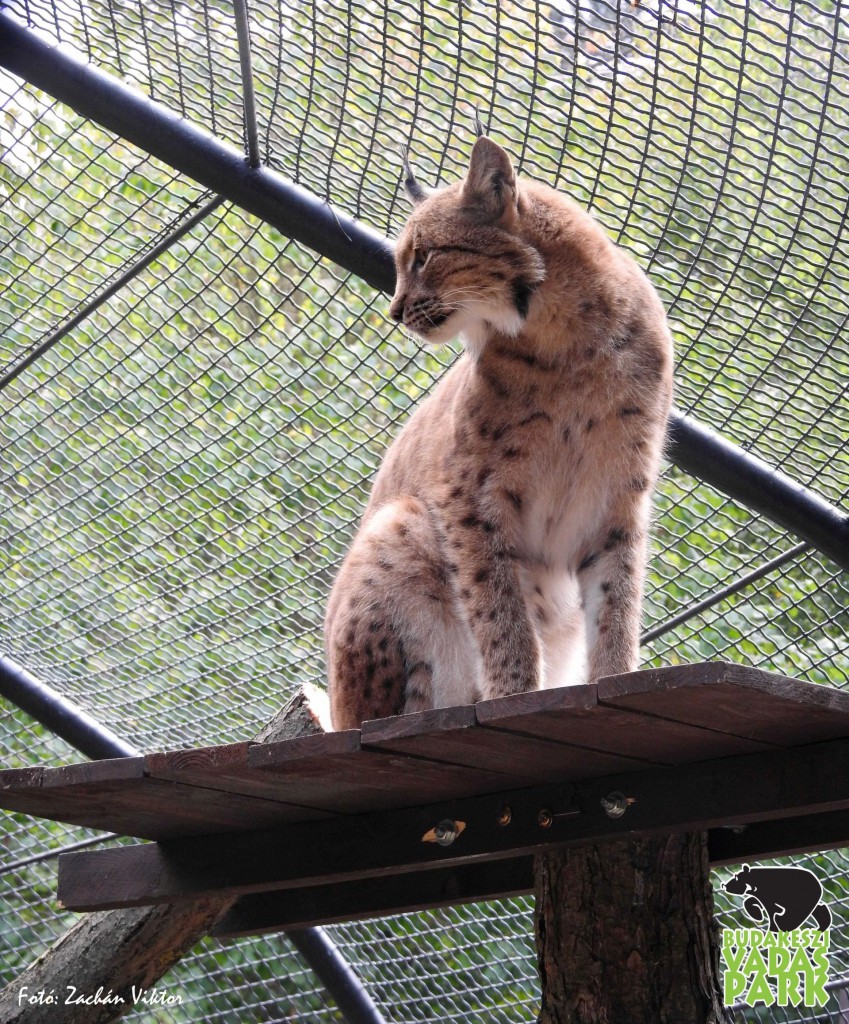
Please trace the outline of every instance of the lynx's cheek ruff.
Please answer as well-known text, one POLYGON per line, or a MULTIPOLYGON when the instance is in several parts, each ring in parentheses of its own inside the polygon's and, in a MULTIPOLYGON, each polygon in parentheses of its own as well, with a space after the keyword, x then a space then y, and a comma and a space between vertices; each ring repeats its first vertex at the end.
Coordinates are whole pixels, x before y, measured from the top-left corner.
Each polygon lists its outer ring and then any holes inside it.
POLYGON ((472 355, 478 355, 482 338, 496 332, 511 338, 518 335, 524 326, 535 291, 543 278, 538 255, 525 251, 502 253, 496 258, 464 249, 475 261, 479 271, 473 277, 467 264, 455 264, 440 253, 433 262, 430 257, 420 270, 412 269, 407 275, 399 275, 399 285, 390 307, 390 316, 429 344, 443 343, 461 336, 472 355), (518 263, 529 277, 514 275, 511 270, 518 263))

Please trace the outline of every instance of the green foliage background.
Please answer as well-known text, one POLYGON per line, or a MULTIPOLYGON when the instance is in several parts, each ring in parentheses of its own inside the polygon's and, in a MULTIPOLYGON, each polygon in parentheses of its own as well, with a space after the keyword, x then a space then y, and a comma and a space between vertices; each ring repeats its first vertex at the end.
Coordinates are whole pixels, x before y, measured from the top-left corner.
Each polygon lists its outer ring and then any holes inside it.
MULTIPOLYGON (((408 412, 452 361, 456 350, 420 351, 385 319, 386 297, 226 203, 0 392, 2 648, 144 751, 248 738, 302 680, 322 681, 321 619, 328 587, 363 505, 380 455, 408 412)), ((678 355, 678 405, 838 504, 847 493, 846 209, 849 202, 846 105, 847 8, 835 2, 581 2, 257 2, 250 9, 261 148, 269 166, 390 236, 401 226, 398 150, 409 140, 421 179, 437 185, 463 173, 475 107, 526 174, 556 184, 585 204, 651 274, 669 309, 678 355)), ((0 284, 0 365, 11 366, 210 197, 198 186, 27 86, 0 75, 0 284)), ((334 935, 391 1021, 532 1021, 536 990, 527 900, 337 927, 334 935)), ((232 145, 242 145, 241 92, 233 15, 228 3, 52 4, 19 0, 11 9, 232 145)), ((846 687, 847 585, 830 562, 809 552, 646 645, 648 664, 722 658, 846 687)), ((796 540, 670 465, 659 489, 645 624, 655 626, 792 546, 796 540)), ((209 940, 167 982, 186 1002, 177 1010, 136 1011, 137 1020, 336 1020, 337 1013, 282 936, 219 946, 209 940)), ((52 905, 55 860, 3 872, 3 974, 10 980, 69 923, 52 905)), ((64 763, 79 756, 7 704, 0 729, 4 764, 64 763)), ((9 815, 1 828, 9 865, 89 833, 9 815)), ((834 973, 845 970, 843 853, 816 858, 836 915, 834 973)))

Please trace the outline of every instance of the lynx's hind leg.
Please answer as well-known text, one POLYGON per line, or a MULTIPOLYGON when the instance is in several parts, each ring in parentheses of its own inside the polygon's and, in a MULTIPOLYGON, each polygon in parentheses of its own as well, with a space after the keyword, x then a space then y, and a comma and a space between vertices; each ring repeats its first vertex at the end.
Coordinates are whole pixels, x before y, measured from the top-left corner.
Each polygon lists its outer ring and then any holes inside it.
POLYGON ((452 576, 424 504, 410 496, 385 504, 366 521, 353 544, 333 588, 325 628, 332 723, 335 729, 358 728, 362 721, 474 700, 477 671, 468 630, 458 617, 452 576))

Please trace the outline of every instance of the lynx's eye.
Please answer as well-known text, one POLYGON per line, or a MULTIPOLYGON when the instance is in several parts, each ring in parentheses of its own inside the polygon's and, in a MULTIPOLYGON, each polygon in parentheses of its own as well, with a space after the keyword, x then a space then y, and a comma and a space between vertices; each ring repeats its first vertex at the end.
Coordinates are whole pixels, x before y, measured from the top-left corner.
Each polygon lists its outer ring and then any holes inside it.
POLYGON ((411 270, 416 271, 422 269, 428 262, 433 252, 422 249, 416 249, 413 253, 411 264, 411 270))

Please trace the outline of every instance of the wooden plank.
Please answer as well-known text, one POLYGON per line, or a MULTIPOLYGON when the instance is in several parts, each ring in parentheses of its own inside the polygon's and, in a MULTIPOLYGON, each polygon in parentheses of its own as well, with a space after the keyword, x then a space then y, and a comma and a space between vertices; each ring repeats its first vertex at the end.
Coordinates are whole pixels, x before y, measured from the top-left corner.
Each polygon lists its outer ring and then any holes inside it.
POLYGON ((849 847, 849 810, 842 809, 824 813, 753 823, 738 829, 719 828, 709 832, 709 853, 711 864, 717 866, 787 855, 822 851, 830 849, 849 847))
POLYGON ((198 748, 187 748, 149 754, 145 755, 145 770, 151 776, 165 779, 169 778, 186 783, 195 783, 199 780, 206 780, 213 776, 218 775, 225 779, 232 768, 238 770, 248 765, 248 752, 252 744, 248 742, 238 742, 229 744, 198 748))
MULTIPOLYGON (((289 929, 357 920, 527 894, 533 889, 533 856, 477 863, 313 887, 294 888, 243 896, 212 932, 218 938, 234 938, 289 929)), ((719 828, 709 832, 709 856, 712 867, 755 861, 792 853, 804 853, 849 846, 849 810, 755 823, 735 829, 719 828)))
POLYGON ((640 768, 641 762, 611 753, 590 750, 536 736, 532 737, 479 725, 474 705, 433 710, 363 723, 361 744, 369 749, 412 755, 451 764, 502 772, 512 777, 514 787, 528 786, 540 781, 572 781, 640 768))
POLYGON ((274 778, 281 799, 346 814, 432 803, 457 797, 479 795, 527 784, 501 772, 451 765, 408 755, 361 748, 359 729, 306 737, 281 743, 257 745, 248 752, 249 767, 267 772, 274 778))
POLYGON ((0 772, 0 807, 145 838, 164 838, 215 833, 313 819, 330 814, 357 814, 515 789, 550 780, 576 781, 651 768, 655 764, 675 765, 849 735, 849 694, 733 665, 712 663, 646 671, 605 679, 594 685, 545 690, 367 724, 362 731, 313 735, 267 745, 235 744, 51 769, 22 769, 0 772))
POLYGON ((849 693, 737 665, 721 663, 705 663, 648 670, 598 680, 598 701, 609 707, 634 711, 780 746, 793 746, 849 736, 849 693))
POLYGON ((200 897, 215 893, 237 895, 268 890, 333 883, 530 854, 555 846, 575 845, 677 831, 691 831, 849 809, 849 739, 802 747, 644 771, 569 784, 538 786, 530 789, 360 816, 354 824, 342 817, 249 833, 66 855, 60 858, 60 899, 72 910, 91 910, 200 897), (434 828, 443 817, 465 823, 454 842, 443 847, 432 841, 434 828), (620 817, 608 817, 602 801, 614 790, 628 797, 627 811, 620 817))
POLYGON ((673 765, 768 750, 770 745, 760 741, 700 727, 696 725, 641 714, 638 709, 621 709, 611 704, 600 704, 596 684, 583 686, 563 687, 513 695, 480 702, 476 707, 477 719, 482 726, 520 735, 547 739, 585 749, 588 767, 599 753, 631 759, 633 763, 673 765))
POLYGON ((104 760, 54 768, 8 770, 0 772, 0 806, 52 819, 140 838, 165 839, 244 830, 323 816, 318 812, 274 801, 257 799, 149 777, 145 774, 145 758, 135 757, 104 760))
MULTIPOLYGON (((145 756, 145 770, 150 777, 255 797, 287 804, 294 809, 301 806, 283 798, 280 779, 272 773, 250 766, 250 752, 257 744, 243 742, 220 746, 156 753, 145 756)), ((333 734, 343 737, 336 749, 357 749, 356 738, 351 746, 351 737, 344 734, 333 734)), ((324 810, 319 814, 306 812, 302 820, 326 815, 332 812, 324 810)), ((290 744, 296 740, 279 741, 290 744)), ((293 809, 293 820, 298 820, 293 809)), ((321 808, 311 808, 315 812, 321 808)))
POLYGON ((463 865, 320 886, 296 888, 241 897, 212 933, 217 937, 227 938, 376 917, 392 914, 521 895, 530 892, 533 886, 533 856, 463 865))
POLYGON ((543 806, 564 817, 578 814, 571 785, 549 785, 511 793, 509 823, 503 825, 504 797, 494 794, 428 806, 364 814, 353 823, 345 816, 246 833, 94 851, 86 859, 70 853, 60 856, 59 898, 63 906, 74 909, 134 906, 200 896, 204 893, 239 894, 373 878, 472 861, 483 861, 530 853, 547 845, 550 828, 540 824, 539 813, 543 806), (435 841, 435 828, 446 818, 461 823, 456 841, 445 847, 435 841))

